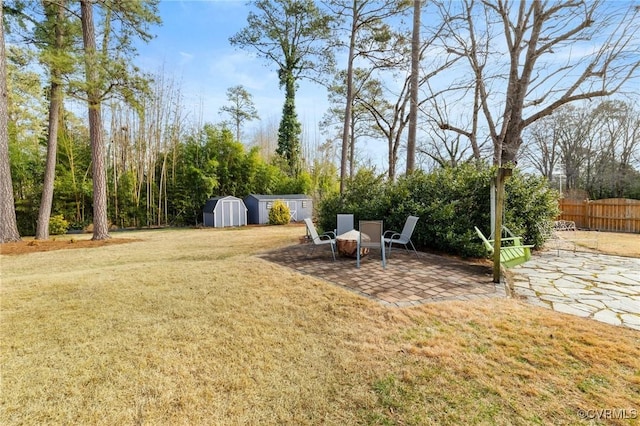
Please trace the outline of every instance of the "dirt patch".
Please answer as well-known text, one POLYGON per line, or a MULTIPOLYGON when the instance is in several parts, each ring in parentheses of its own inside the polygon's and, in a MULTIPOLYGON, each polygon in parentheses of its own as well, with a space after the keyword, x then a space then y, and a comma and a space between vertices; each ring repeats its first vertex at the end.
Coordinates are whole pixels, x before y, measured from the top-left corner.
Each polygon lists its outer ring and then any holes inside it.
POLYGON ((84 238, 82 239, 69 238, 65 236, 63 239, 37 240, 31 238, 16 242, 12 242, 0 244, 0 255, 18 255, 37 252, 71 249, 90 248, 101 247, 109 245, 123 244, 141 240, 135 239, 113 238, 105 240, 93 240, 84 238))

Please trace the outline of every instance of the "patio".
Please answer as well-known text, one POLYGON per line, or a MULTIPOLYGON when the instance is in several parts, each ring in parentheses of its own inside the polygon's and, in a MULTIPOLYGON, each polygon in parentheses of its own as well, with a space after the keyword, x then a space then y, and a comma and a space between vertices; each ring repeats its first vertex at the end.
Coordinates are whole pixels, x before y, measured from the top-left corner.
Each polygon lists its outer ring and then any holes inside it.
MULTIPOLYGON (((332 262, 331 252, 325 247, 319 248, 309 257, 308 245, 294 245, 259 255, 264 259, 287 267, 304 274, 320 278, 390 307, 406 307, 446 300, 469 300, 483 298, 506 297, 505 283, 497 284, 492 283, 492 270, 490 262, 466 261, 452 257, 420 252, 418 258, 411 252, 400 249, 394 249, 385 269, 382 268, 379 251, 375 250, 361 260, 361 268, 356 268, 356 259, 339 256, 332 262)), ((633 329, 640 329, 640 313, 638 309, 640 297, 640 277, 635 271, 639 270, 640 259, 592 253, 564 251, 561 257, 555 249, 539 251, 528 263, 511 269, 509 274, 510 294, 530 304, 633 329)))
POLYGON ((382 268, 379 251, 375 250, 361 260, 361 268, 356 268, 356 259, 339 256, 333 261, 329 250, 325 247, 317 248, 313 254, 309 255, 309 247, 305 245, 296 245, 261 254, 261 258, 293 269, 301 273, 325 280, 377 301, 386 306, 405 307, 446 300, 468 300, 481 298, 506 297, 504 285, 492 283, 492 270, 490 265, 427 253, 419 252, 419 257, 402 249, 393 249, 385 269, 382 268))

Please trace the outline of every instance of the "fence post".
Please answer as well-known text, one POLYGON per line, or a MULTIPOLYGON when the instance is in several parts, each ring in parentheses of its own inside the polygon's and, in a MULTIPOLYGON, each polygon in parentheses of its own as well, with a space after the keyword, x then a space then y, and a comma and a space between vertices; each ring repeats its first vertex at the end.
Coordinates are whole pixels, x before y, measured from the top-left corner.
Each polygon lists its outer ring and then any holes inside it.
POLYGON ((588 230, 591 230, 591 218, 590 203, 589 199, 585 199, 583 202, 583 209, 584 215, 583 222, 588 230))

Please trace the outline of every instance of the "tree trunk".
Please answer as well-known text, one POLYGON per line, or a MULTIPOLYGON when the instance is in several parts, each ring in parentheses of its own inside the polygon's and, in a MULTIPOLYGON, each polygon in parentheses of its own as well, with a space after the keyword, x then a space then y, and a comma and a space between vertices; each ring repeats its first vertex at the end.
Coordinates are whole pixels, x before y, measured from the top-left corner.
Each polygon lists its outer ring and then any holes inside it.
MULTIPOLYGON (((357 0, 353 0, 353 18, 350 38, 347 69, 346 84, 346 95, 344 121, 341 152, 340 183, 340 194, 343 194, 345 189, 345 182, 347 175, 347 164, 349 160, 349 147, 353 142, 351 125, 353 112, 353 65, 358 16, 357 13, 357 0)), ((350 147, 353 151, 353 146, 350 147)), ((353 164, 350 166, 353 168, 353 164)))
POLYGON ((521 115, 514 112, 512 115, 511 121, 507 126, 504 139, 500 145, 501 152, 500 153, 500 166, 511 167, 515 166, 517 161, 517 154, 522 143, 522 137, 521 137, 524 127, 521 115))
POLYGON ((351 112, 351 117, 350 134, 348 142, 349 171, 349 178, 352 179, 355 175, 355 169, 356 161, 355 163, 356 136, 355 132, 356 124, 356 119, 355 115, 351 112))
POLYGON ((99 80, 97 66, 97 60, 95 36, 91 0, 81 0, 81 15, 86 72, 88 104, 89 128, 90 132, 93 180, 93 233, 92 240, 101 240, 110 238, 109 233, 107 215, 106 175, 104 161, 101 110, 101 102, 98 89, 99 80))
POLYGON ((388 136, 388 150, 389 148, 388 157, 388 174, 389 182, 393 182, 395 180, 396 170, 396 161, 393 131, 391 130, 388 136))
MULTIPOLYGON (((62 104, 62 98, 61 73, 58 67, 54 63, 50 64, 51 70, 50 97, 48 130, 47 153, 43 186, 38 216, 36 232, 35 238, 45 240, 49 238, 49 224, 52 206, 54 189, 58 135, 58 129, 62 104)), ((64 17, 64 1, 57 5, 56 16, 48 15, 48 19, 54 20, 57 24, 55 30, 54 51, 62 48, 64 35, 62 29, 62 24, 64 17)))
MULTIPOLYGON (((9 159, 8 110, 8 96, 6 72, 6 56, 4 38, 4 26, 0 25, 0 136, 0 243, 2 243, 20 240, 15 211, 13 189, 9 159)), ((2 7, 0 7, 0 22, 3 22, 3 18, 2 7)))
POLYGON ((45 240, 49 239, 49 224, 52 206, 54 187, 57 150, 57 139, 59 120, 59 114, 61 107, 61 100, 62 92, 61 87, 56 81, 52 81, 57 77, 52 77, 50 88, 51 93, 50 97, 49 116, 48 130, 47 153, 43 186, 38 216, 36 232, 35 238, 45 240))
POLYGON ((407 146, 407 154, 406 173, 410 174, 415 168, 416 138, 417 127, 418 105, 419 66, 420 54, 420 26, 421 0, 414 0, 413 21, 413 30, 412 35, 410 89, 410 100, 409 123, 407 146))
POLYGON ((501 272, 500 253, 501 249, 502 223, 502 219, 504 208, 505 181, 512 173, 512 169, 500 167, 496 178, 496 203, 495 208, 494 241, 493 264, 493 283, 499 283, 501 279, 501 272))

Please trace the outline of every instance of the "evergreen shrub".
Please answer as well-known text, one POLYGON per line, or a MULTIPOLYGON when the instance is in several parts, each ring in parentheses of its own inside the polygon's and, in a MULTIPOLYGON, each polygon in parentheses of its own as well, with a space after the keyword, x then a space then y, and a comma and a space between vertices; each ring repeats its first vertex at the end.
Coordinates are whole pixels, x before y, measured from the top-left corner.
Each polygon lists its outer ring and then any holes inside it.
POLYGON ((55 215, 50 217, 49 224, 49 235, 60 235, 64 234, 68 231, 69 227, 69 222, 65 220, 63 215, 55 215))
POLYGON ((269 224, 274 225, 284 225, 290 223, 290 210, 284 202, 280 200, 275 200, 272 205, 272 207, 269 212, 269 224))
MULTIPOLYGON (((345 194, 327 197, 319 205, 319 224, 324 229, 335 229, 337 213, 354 213, 356 222, 361 219, 383 219, 385 228, 400 232, 408 216, 413 215, 420 217, 411 239, 417 246, 466 257, 481 257, 487 254, 474 229, 475 225, 486 235, 490 235, 491 223, 491 213, 490 198, 491 184, 497 169, 485 165, 466 164, 453 168, 444 168, 428 173, 416 171, 391 183, 367 169, 362 170, 347 184, 345 194)), ((514 170, 513 176, 508 179, 505 188, 505 207, 504 224, 515 234, 523 237, 524 243, 541 246, 544 241, 539 225, 554 220, 558 214, 557 192, 548 188, 545 179, 514 170)))
POLYGON ((355 176, 346 182, 346 191, 341 195, 337 193, 332 193, 320 201, 318 211, 318 227, 324 231, 336 229, 337 213, 353 213, 356 228, 359 220, 374 220, 386 217, 389 210, 386 181, 383 175, 377 175, 373 169, 362 168, 358 171, 355 176))

